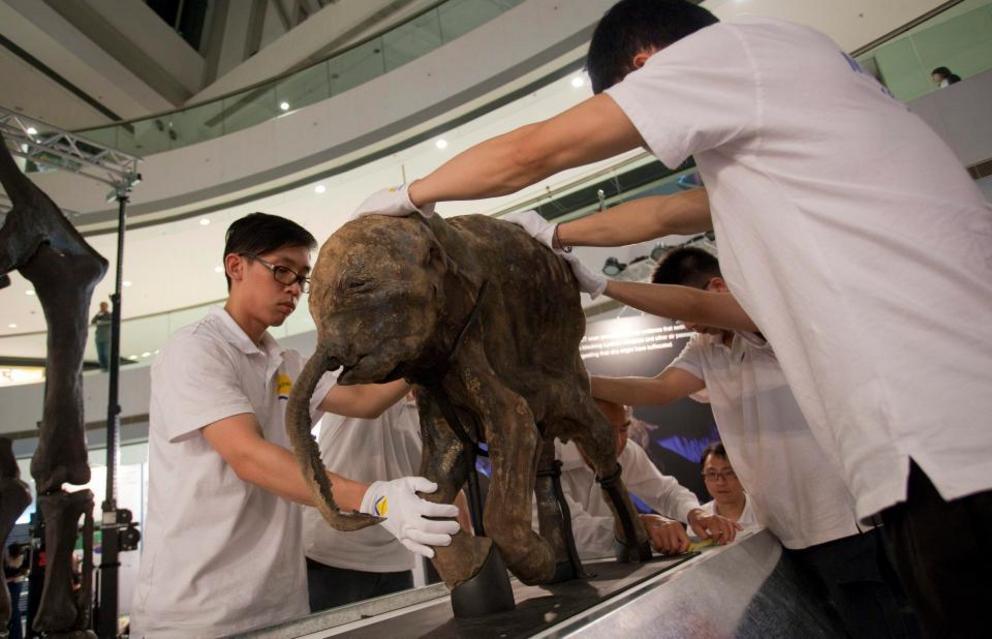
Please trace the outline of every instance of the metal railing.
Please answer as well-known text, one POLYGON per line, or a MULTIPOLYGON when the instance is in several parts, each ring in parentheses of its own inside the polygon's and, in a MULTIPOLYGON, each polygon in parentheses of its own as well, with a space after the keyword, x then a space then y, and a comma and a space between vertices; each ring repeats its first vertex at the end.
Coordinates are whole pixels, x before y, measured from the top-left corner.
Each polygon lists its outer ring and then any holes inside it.
POLYGON ((144 156, 182 147, 215 138, 244 129, 345 92, 396 69, 454 40, 520 4, 524 0, 446 0, 381 33, 311 65, 224 96, 177 110, 77 132, 81 136, 126 152, 144 156))

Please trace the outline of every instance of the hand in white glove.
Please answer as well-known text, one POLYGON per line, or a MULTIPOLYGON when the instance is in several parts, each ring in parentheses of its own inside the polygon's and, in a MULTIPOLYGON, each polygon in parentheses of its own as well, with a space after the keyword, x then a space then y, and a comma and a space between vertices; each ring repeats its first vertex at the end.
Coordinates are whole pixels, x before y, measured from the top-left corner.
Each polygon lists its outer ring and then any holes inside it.
POLYGON ((431 204, 418 208, 410 200, 408 190, 409 185, 405 184, 400 186, 383 189, 369 196, 352 214, 352 220, 369 215, 382 215, 396 217, 404 217, 416 212, 426 217, 431 217, 434 213, 435 204, 431 204))
POLYGON ((581 290, 589 294, 592 299, 594 299, 604 292, 607 285, 607 279, 605 276, 595 273, 582 264, 578 257, 573 253, 560 253, 559 255, 566 260, 571 268, 579 284, 581 290))
POLYGON ((555 229, 557 225, 549 222, 541 216, 534 210, 515 212, 505 216, 500 219, 513 223, 521 227, 535 239, 539 241, 546 246, 554 250, 553 241, 555 229))
POLYGON ((429 502, 417 496, 415 492, 432 493, 437 490, 437 484, 422 477, 404 477, 390 481, 377 481, 371 484, 366 491, 360 507, 361 512, 384 518, 382 526, 401 542, 408 549, 429 558, 434 557, 434 550, 429 546, 448 546, 451 542, 451 536, 460 531, 460 525, 455 519, 458 515, 458 508, 451 504, 442 504, 429 502), (425 517, 439 517, 452 518, 447 520, 432 520, 425 517))

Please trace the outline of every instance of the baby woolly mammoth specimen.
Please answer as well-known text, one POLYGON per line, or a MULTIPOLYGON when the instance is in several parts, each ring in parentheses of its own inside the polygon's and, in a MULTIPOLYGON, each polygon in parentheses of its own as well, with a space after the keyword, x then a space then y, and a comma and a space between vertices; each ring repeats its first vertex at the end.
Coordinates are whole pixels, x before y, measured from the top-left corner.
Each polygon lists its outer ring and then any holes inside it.
POLYGON ((344 224, 322 247, 312 277, 310 310, 317 327, 317 349, 293 387, 287 415, 291 441, 325 519, 336 529, 354 530, 377 522, 369 515, 342 513, 335 504, 310 428, 307 406, 320 375, 340 367, 339 384, 379 383, 404 378, 420 387, 419 405, 424 446, 420 473, 440 485, 427 499, 451 503, 464 482, 478 442, 486 442, 493 468, 483 521, 488 539, 459 532, 448 547, 436 549, 435 567, 452 589, 477 575, 495 544, 510 570, 526 584, 546 583, 576 575, 577 559, 569 573, 568 521, 557 512, 550 481, 535 481, 539 464, 552 465, 554 439, 574 440, 594 467, 616 516, 621 560, 643 560, 651 555, 646 536, 620 478, 612 430, 590 395, 587 374, 577 351, 585 326, 576 282, 565 261, 512 224, 481 215, 426 219, 416 215, 405 218, 366 217, 344 224), (534 533, 530 524, 536 484, 541 534, 534 533), (467 427, 455 429, 448 421, 458 421, 467 427))

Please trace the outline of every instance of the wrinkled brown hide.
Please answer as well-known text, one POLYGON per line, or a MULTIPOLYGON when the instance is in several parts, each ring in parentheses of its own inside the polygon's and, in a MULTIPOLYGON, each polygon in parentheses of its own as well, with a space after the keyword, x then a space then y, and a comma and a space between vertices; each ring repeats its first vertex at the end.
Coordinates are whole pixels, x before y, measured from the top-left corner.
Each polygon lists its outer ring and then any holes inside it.
MULTIPOLYGON (((334 526, 362 527, 376 520, 340 513, 334 503, 310 428, 307 405, 318 376, 341 365, 340 384, 383 382, 403 378, 425 388, 420 403, 424 449, 421 473, 439 484, 439 491, 426 498, 450 503, 466 479, 466 449, 437 411, 437 399, 447 401, 470 433, 477 426, 482 440, 488 443, 493 470, 484 517, 485 527, 512 572, 528 585, 553 580, 557 563, 563 559, 562 532, 554 529, 553 503, 543 486, 539 501, 542 536, 530 528, 537 463, 554 439, 575 440, 601 477, 612 476, 617 469, 613 431, 589 395, 588 377, 577 351, 585 327, 577 285, 567 263, 514 225, 479 215, 425 220, 417 215, 400 219, 371 216, 347 223, 323 245, 314 271, 310 307, 318 332, 317 350, 293 390, 288 413, 290 436, 326 518, 334 526), (468 324, 463 341, 452 357, 460 331, 468 324), (466 321, 478 303, 478 319, 466 321)), ((448 585, 453 587, 475 575, 488 550, 489 540, 458 533, 449 547, 436 549, 435 566, 448 585)), ((618 524, 618 535, 628 547, 642 550, 631 558, 643 558, 647 538, 621 483, 618 513, 627 521, 626 532, 618 524)))
MULTIPOLYGON (((7 273, 16 269, 32 283, 43 309, 47 325, 47 351, 44 405, 38 445, 30 466, 44 514, 47 495, 53 508, 75 508, 76 501, 85 498, 69 495, 63 500, 62 484, 86 484, 90 478, 85 437, 82 392, 82 367, 87 335, 89 306, 94 288, 107 271, 107 261, 88 244, 65 217, 54 202, 21 173, 0 136, 0 181, 13 204, 0 229, 0 289, 10 284, 7 273)), ((69 578, 69 556, 62 554, 57 561, 67 562, 62 566, 50 558, 43 598, 36 624, 52 632, 70 633, 81 629, 80 623, 88 623, 88 617, 67 612, 77 608, 77 603, 68 599, 72 592, 63 585, 49 587, 51 580, 69 578)), ((74 544, 76 532, 73 527, 56 545, 74 544)))
MULTIPOLYGON (((4 438, 0 438, 0 540, 6 540, 14 526, 16 521, 31 502, 31 495, 29 486, 20 479, 20 472, 13 454, 11 440, 4 438)), ((8 589, 3 587, 0 591, 0 632, 8 626, 12 609, 8 589)), ((0 559, 6 558, 7 549, 4 545, 0 559)))

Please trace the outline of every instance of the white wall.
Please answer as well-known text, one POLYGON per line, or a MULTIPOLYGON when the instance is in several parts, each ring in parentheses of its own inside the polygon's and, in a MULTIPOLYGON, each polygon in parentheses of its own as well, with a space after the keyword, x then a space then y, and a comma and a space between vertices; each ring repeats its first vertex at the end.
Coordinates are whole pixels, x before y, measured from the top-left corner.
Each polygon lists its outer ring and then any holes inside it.
POLYGON ((910 108, 934 129, 956 153, 964 166, 968 167, 992 158, 992 69, 961 82, 924 96, 910 103, 910 108))

